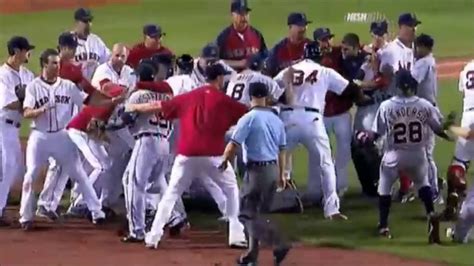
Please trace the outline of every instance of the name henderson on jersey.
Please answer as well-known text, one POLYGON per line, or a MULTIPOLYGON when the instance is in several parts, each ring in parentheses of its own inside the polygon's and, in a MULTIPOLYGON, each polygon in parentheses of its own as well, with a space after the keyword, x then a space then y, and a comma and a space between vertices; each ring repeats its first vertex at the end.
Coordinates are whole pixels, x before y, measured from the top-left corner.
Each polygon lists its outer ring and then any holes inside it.
POLYGON ((414 119, 421 121, 419 122, 425 123, 428 118, 428 112, 426 108, 420 109, 418 107, 414 106, 403 106, 405 107, 400 107, 396 110, 390 109, 387 112, 387 119, 390 124, 394 124, 398 119, 403 118, 416 118, 414 119))

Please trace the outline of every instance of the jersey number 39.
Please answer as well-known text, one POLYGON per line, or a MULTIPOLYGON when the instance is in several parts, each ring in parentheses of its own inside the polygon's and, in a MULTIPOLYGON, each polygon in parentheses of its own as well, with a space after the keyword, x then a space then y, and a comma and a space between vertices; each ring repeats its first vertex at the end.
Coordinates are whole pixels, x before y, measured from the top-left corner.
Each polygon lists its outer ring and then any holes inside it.
POLYGON ((417 143, 421 142, 422 138, 422 126, 420 122, 418 121, 413 121, 407 124, 403 123, 399 123, 395 124, 393 128, 394 132, 394 143, 396 144, 417 143))

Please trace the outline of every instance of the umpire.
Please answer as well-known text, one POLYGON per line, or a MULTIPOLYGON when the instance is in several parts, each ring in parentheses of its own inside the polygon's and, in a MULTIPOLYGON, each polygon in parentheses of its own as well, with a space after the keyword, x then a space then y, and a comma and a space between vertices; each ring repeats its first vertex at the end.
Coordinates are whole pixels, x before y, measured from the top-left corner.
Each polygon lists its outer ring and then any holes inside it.
POLYGON ((284 126, 274 109, 266 106, 267 98, 269 91, 265 83, 250 83, 249 90, 251 101, 251 108, 249 112, 240 118, 230 141, 225 150, 221 170, 225 168, 234 156, 238 146, 242 146, 243 154, 243 160, 247 168, 242 187, 240 213, 239 218, 244 224, 248 233, 249 241, 248 251, 238 258, 237 265, 254 265, 257 261, 259 250, 259 242, 266 242, 274 247, 273 253, 275 265, 280 265, 291 247, 282 241, 277 229, 270 221, 259 216, 260 212, 265 212, 269 207, 278 184, 279 188, 285 188, 286 182, 282 172, 285 167, 285 156, 286 136, 284 126))

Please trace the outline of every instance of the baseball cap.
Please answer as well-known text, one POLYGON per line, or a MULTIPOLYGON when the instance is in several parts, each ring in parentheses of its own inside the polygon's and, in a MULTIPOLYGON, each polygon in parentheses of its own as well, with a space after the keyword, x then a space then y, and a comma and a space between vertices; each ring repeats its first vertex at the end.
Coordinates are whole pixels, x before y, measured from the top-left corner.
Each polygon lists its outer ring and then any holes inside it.
POLYGON ((162 28, 158 25, 152 24, 148 24, 143 27, 143 34, 152 38, 154 38, 166 35, 163 31, 162 33, 162 28))
POLYGON ((399 26, 404 25, 412 27, 416 27, 417 25, 421 24, 421 21, 418 20, 415 14, 409 13, 404 13, 400 15, 398 21, 399 26))
POLYGON ((201 53, 201 57, 211 59, 217 59, 219 56, 219 50, 218 46, 212 43, 209 43, 203 48, 201 53))
POLYGON ((263 66, 264 62, 264 58, 259 54, 258 53, 253 55, 247 60, 247 64, 250 69, 255 70, 260 70, 263 66))
POLYGON ((208 80, 214 80, 219 76, 224 76, 229 74, 232 72, 227 71, 222 64, 218 63, 214 63, 206 67, 206 75, 208 80))
POLYGON ((77 21, 87 22, 91 22, 93 19, 92 13, 91 13, 90 9, 84 8, 79 8, 75 11, 74 15, 74 19, 77 21))
POLYGON ((268 96, 268 89, 266 85, 264 83, 260 82, 253 82, 255 83, 250 83, 249 88, 249 94, 251 97, 262 98, 268 96))
POLYGON ((317 28, 313 33, 313 38, 315 41, 318 40, 323 40, 327 38, 333 38, 334 36, 334 34, 332 34, 329 28, 317 28))
POLYGON ((426 47, 430 49, 434 46, 434 42, 433 38, 429 35, 421 33, 415 40, 415 44, 418 46, 421 46, 426 47))
POLYGON ((75 34, 69 32, 65 32, 61 34, 58 39, 58 45, 60 46, 73 47, 77 47, 78 45, 77 38, 75 35, 75 34))
POLYGON ((14 36, 9 40, 7 44, 8 50, 18 49, 21 50, 27 50, 27 51, 31 50, 35 48, 35 46, 30 44, 27 38, 26 38, 22 36, 14 36))
POLYGON ((152 61, 148 60, 142 60, 138 65, 134 71, 134 74, 138 77, 140 81, 152 81, 154 78, 156 74, 156 70, 154 66, 152 61))
POLYGON ((243 13, 250 12, 251 10, 248 6, 247 0, 232 0, 231 4, 231 8, 230 8, 232 13, 243 13))
POLYGON ((287 24, 290 25, 305 26, 313 22, 307 20, 306 16, 304 13, 294 12, 289 14, 287 20, 287 24))
POLYGON ((370 28, 370 32, 378 36, 382 36, 388 32, 388 25, 387 21, 383 20, 384 21, 373 22, 371 23, 370 28))

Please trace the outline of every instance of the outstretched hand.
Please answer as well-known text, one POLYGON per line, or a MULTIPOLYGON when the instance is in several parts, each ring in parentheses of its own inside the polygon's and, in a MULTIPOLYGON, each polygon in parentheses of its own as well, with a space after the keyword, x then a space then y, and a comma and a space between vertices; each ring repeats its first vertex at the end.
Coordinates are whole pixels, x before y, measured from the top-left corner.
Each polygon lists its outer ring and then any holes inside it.
POLYGON ((451 111, 446 118, 442 125, 443 130, 447 130, 456 123, 457 113, 453 111, 451 111))

